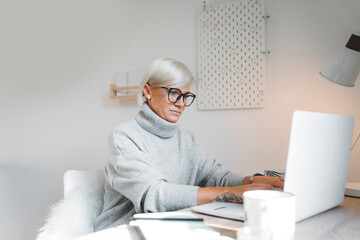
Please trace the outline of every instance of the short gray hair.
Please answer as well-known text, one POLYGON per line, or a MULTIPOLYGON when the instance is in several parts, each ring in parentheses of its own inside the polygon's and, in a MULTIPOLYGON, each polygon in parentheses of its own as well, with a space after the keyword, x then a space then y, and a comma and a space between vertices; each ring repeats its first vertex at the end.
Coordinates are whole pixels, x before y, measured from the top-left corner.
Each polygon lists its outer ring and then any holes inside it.
POLYGON ((148 100, 143 96, 143 89, 146 83, 152 86, 170 86, 178 88, 183 88, 181 87, 189 86, 193 83, 194 79, 192 74, 186 65, 178 61, 168 58, 162 58, 154 61, 149 65, 143 77, 138 90, 137 95, 137 100, 139 105, 141 105, 148 100))

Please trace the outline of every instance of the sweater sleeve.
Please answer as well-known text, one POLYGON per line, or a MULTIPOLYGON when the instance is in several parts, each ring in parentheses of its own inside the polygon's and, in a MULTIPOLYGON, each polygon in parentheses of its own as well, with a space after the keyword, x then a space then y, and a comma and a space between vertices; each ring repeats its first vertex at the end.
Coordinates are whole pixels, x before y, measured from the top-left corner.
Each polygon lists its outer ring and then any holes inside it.
POLYGON ((137 144, 125 135, 116 135, 116 131, 112 133, 109 139, 109 153, 107 167, 107 177, 109 182, 113 189, 117 191, 132 202, 136 212, 149 212, 172 211, 193 206, 195 206, 197 201, 197 191, 198 187, 193 186, 168 183, 166 179, 152 164, 151 160, 148 155, 137 146, 137 144))
POLYGON ((242 185, 242 182, 245 177, 238 174, 231 173, 230 171, 225 170, 219 162, 203 150, 195 138, 195 146, 198 150, 199 155, 199 166, 197 176, 197 182, 200 187, 228 186, 237 186, 242 185))

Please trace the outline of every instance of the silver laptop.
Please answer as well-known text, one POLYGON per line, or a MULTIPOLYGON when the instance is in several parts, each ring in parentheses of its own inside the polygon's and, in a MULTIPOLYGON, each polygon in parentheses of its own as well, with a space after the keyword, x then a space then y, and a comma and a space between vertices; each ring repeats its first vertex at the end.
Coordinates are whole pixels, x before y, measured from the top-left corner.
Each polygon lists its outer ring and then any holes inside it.
MULTIPOLYGON (((284 191, 295 194, 296 204, 296 220, 297 222, 329 209, 337 206, 342 203, 344 197, 352 140, 354 124, 354 118, 350 116, 302 111, 295 111, 293 115, 289 145, 285 179, 284 191)), ((242 204, 215 202, 194 207, 193 211, 216 216, 238 220, 244 220, 245 216, 242 204)))

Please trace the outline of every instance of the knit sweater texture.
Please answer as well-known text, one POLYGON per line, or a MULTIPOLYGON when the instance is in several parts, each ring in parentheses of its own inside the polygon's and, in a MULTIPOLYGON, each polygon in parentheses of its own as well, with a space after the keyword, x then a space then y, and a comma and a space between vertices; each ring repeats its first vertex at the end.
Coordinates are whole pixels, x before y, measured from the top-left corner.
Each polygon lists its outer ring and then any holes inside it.
POLYGON ((106 180, 105 185, 104 205, 102 212, 97 218, 94 225, 96 231, 115 226, 128 223, 130 218, 136 213, 144 213, 170 211, 191 207, 197 205, 197 192, 199 187, 228 186, 235 186, 240 185, 244 177, 227 172, 216 160, 203 151, 194 135, 190 132, 179 127, 179 122, 173 123, 164 120, 155 113, 144 103, 141 109, 134 119, 115 128, 110 135, 108 144, 109 148, 105 171, 106 180))

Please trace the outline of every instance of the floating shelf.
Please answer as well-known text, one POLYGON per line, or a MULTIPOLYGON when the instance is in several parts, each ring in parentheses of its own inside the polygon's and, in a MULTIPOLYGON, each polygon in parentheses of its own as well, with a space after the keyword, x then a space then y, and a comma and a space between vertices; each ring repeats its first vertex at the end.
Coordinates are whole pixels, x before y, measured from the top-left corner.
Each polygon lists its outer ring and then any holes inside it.
POLYGON ((137 97, 136 92, 134 95, 134 91, 130 91, 129 93, 129 90, 137 90, 139 86, 131 86, 121 87, 117 87, 116 84, 110 84, 110 98, 113 99, 134 99, 137 97), (121 95, 117 95, 117 93, 123 94, 121 95))

